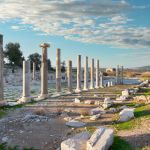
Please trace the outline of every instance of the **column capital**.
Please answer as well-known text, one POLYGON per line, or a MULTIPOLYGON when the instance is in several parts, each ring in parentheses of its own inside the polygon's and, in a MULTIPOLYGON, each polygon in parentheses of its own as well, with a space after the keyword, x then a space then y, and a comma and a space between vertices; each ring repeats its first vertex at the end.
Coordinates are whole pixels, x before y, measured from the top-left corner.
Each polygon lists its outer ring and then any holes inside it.
POLYGON ((44 43, 39 45, 41 46, 39 47, 46 48, 50 47, 50 44, 46 43, 44 43))

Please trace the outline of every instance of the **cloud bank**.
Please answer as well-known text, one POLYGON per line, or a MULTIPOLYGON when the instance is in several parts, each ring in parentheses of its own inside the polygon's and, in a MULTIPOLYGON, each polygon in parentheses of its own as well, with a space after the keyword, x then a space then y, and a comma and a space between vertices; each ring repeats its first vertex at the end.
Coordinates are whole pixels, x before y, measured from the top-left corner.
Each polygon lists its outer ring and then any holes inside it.
POLYGON ((18 25, 17 24, 11 27, 12 29, 17 30, 21 29, 26 25, 31 25, 32 30, 38 32, 42 32, 48 35, 55 35, 62 36, 66 39, 72 40, 89 43, 103 44, 110 45, 114 47, 131 48, 150 48, 150 28, 142 27, 131 27, 127 24, 133 20, 128 18, 125 14, 125 12, 132 8, 127 2, 123 0, 119 1, 105 0, 27 0, 29 1, 21 0, 0 0, 0 21, 5 21, 15 19, 19 19, 20 21, 18 25))

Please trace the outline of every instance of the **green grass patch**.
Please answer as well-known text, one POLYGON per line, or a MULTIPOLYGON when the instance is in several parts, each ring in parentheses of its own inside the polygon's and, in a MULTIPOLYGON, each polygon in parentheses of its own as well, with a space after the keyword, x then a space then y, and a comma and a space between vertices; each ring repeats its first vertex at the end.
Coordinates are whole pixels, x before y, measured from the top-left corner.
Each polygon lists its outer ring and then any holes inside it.
POLYGON ((88 132, 93 133, 94 133, 97 128, 94 126, 87 126, 86 129, 88 132))
POLYGON ((126 141, 117 136, 116 137, 115 135, 113 144, 109 150, 133 150, 132 146, 126 141))
POLYGON ((115 121, 115 124, 113 125, 116 129, 117 131, 120 130, 129 130, 134 128, 140 126, 141 122, 141 120, 145 119, 149 119, 150 117, 150 105, 147 105, 143 106, 136 108, 134 113, 135 117, 135 118, 127 122, 121 122, 119 123, 115 121))

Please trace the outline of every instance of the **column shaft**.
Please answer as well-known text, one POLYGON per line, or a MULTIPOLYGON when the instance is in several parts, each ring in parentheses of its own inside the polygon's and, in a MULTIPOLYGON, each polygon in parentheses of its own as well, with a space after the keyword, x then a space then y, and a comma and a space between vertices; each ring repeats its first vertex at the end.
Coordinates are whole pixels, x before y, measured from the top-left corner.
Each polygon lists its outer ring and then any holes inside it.
POLYGON ((92 59, 91 64, 91 84, 90 89, 94 89, 94 59, 92 59))
POLYGON ((0 100, 3 100, 4 98, 3 87, 4 89, 3 84, 3 61, 4 63, 3 56, 3 35, 0 35, 0 100))
POLYGON ((33 67, 32 76, 32 80, 35 80, 35 73, 36 67, 34 61, 33 63, 33 67))
POLYGON ((25 98, 29 98, 30 96, 30 61, 23 61, 23 93, 22 97, 25 98))
POLYGON ((56 90, 57 92, 61 92, 61 64, 60 53, 60 49, 57 49, 56 56, 56 90))
POLYGON ((96 88, 99 88, 100 83, 99 78, 99 60, 97 60, 96 67, 96 88))
POLYGON ((88 86, 88 57, 85 57, 84 71, 84 90, 87 91, 89 87, 88 86))
POLYGON ((70 59, 68 62, 67 72, 68 84, 68 92, 70 92, 71 94, 72 90, 72 61, 70 59))
POLYGON ((78 55, 77 60, 77 85, 76 92, 81 92, 81 78, 82 74, 81 69, 81 55, 78 55))

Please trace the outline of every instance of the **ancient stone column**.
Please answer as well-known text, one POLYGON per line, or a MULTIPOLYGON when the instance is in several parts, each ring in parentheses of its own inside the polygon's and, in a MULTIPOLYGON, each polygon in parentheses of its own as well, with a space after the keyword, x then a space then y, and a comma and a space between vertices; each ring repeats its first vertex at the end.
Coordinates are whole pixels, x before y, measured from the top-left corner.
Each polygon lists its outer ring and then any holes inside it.
POLYGON ((92 59, 91 64, 91 82, 90 89, 94 89, 94 59, 92 59))
POLYGON ((109 81, 108 80, 107 86, 110 87, 111 86, 111 82, 109 81))
POLYGON ((87 91, 88 91, 88 87, 89 89, 88 84, 88 57, 85 57, 84 71, 84 89, 82 90, 87 91))
POLYGON ((70 59, 68 62, 67 72, 68 84, 68 92, 71 93, 72 93, 72 61, 70 59))
POLYGON ((119 65, 117 65, 116 72, 116 83, 118 86, 119 82, 119 65))
POLYGON ((3 90, 3 60, 4 62, 3 57, 3 35, 0 34, 0 100, 3 100, 4 99, 3 90))
POLYGON ((61 64, 60 53, 60 49, 57 49, 56 56, 56 92, 61 92, 61 64))
POLYGON ((97 60, 96 67, 96 88, 99 88, 100 83, 99 74, 99 60, 97 60))
POLYGON ((123 73, 124 69, 122 65, 121 67, 121 83, 123 86, 123 77, 124 79, 123 73))
POLYGON ((33 64, 32 76, 32 80, 35 80, 35 73, 36 67, 34 61, 33 63, 32 66, 33 64))
POLYGON ((27 61, 23 61, 23 89, 22 98, 18 101, 24 103, 25 102, 29 102, 31 100, 30 91, 30 61, 29 60, 27 61))
POLYGON ((46 43, 41 44, 40 46, 42 49, 42 54, 41 69, 41 93, 39 97, 41 99, 49 98, 48 97, 48 74, 47 59, 47 48, 51 46, 50 45, 46 43))
POLYGON ((103 74, 104 73, 100 72, 100 87, 103 88, 104 87, 103 84, 103 74))
POLYGON ((81 86, 81 78, 82 74, 81 69, 81 55, 78 55, 77 60, 77 83, 76 92, 81 92, 82 91, 81 86))

